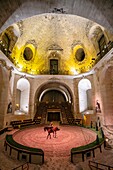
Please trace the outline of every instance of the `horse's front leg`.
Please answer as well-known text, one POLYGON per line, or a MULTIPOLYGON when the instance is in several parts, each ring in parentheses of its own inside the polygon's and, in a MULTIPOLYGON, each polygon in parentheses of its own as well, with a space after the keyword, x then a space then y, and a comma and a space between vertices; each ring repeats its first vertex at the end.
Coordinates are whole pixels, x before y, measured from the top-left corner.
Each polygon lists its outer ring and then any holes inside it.
POLYGON ((51 133, 50 135, 50 140, 51 138, 51 133))
POLYGON ((47 136, 47 140, 49 135, 49 133, 47 136))
MULTIPOLYGON (((51 136, 50 133, 48 133, 47 138, 47 140, 49 136, 51 136)), ((50 138, 51 138, 52 137, 50 137, 50 138)))

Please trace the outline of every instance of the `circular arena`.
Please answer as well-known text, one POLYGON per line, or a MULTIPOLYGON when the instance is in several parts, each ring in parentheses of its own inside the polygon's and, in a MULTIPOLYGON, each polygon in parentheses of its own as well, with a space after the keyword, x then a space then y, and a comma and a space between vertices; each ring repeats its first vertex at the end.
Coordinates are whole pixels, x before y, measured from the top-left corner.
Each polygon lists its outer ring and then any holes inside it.
POLYGON ((81 146, 86 145, 96 140, 96 133, 88 129, 82 127, 76 126, 70 126, 68 125, 62 126, 63 125, 59 126, 60 130, 58 132, 57 130, 56 139, 51 133, 51 139, 49 136, 47 140, 48 131, 44 131, 44 127, 42 126, 35 127, 23 129, 23 130, 16 131, 13 135, 13 140, 22 145, 34 148, 39 148, 43 150, 44 152, 45 158, 50 157, 54 157, 52 156, 59 157, 63 157, 70 156, 70 150, 73 148, 81 146))

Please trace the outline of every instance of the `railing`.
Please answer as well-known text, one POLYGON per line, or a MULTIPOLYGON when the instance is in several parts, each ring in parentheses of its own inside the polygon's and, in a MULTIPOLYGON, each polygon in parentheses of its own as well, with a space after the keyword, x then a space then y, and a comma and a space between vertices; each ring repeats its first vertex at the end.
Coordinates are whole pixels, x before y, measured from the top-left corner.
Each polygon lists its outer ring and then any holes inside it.
POLYGON ((0 135, 7 131, 8 128, 6 127, 2 129, 0 129, 0 135))
POLYGON ((25 163, 17 167, 12 169, 13 170, 29 170, 29 164, 27 163, 25 163))
POLYGON ((108 44, 105 45, 103 50, 98 53, 97 56, 96 63, 98 63, 98 61, 104 57, 113 47, 113 42, 109 41, 108 44))
POLYGON ((111 166, 100 163, 93 161, 89 161, 89 166, 91 169, 94 168, 97 170, 105 170, 106 167, 106 170, 113 170, 113 166, 111 166))
POLYGON ((104 140, 103 134, 101 130, 101 128, 98 132, 95 131, 96 134, 97 132, 97 137, 96 140, 91 143, 90 143, 86 145, 75 148, 72 148, 71 151, 71 161, 73 164, 75 160, 76 161, 78 160, 74 158, 77 157, 84 162, 87 157, 88 157, 87 154, 90 156, 91 154, 91 157, 95 157, 95 151, 96 149, 100 149, 100 152, 102 152, 102 146, 106 146, 104 145, 105 141, 105 138, 104 140))

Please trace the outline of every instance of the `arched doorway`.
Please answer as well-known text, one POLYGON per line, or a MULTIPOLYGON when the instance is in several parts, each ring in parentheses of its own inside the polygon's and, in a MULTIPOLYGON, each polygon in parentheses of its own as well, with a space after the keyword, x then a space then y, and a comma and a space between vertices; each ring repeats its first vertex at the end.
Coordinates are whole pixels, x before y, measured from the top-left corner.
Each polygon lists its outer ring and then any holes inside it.
POLYGON ((73 105, 72 107, 73 100, 72 93, 69 87, 68 88, 65 84, 57 82, 49 82, 45 84, 44 84, 38 89, 37 90, 35 97, 36 108, 35 109, 35 119, 37 118, 41 118, 41 122, 44 123, 46 123, 50 121, 60 121, 64 123, 68 123, 68 117, 73 114, 73 105))
POLYGON ((64 94, 58 89, 48 89, 44 94, 42 97, 41 102, 46 103, 46 106, 48 103, 47 114, 47 121, 61 121, 62 117, 61 119, 62 113, 61 115, 62 107, 60 106, 62 103, 66 103, 66 98, 64 94))

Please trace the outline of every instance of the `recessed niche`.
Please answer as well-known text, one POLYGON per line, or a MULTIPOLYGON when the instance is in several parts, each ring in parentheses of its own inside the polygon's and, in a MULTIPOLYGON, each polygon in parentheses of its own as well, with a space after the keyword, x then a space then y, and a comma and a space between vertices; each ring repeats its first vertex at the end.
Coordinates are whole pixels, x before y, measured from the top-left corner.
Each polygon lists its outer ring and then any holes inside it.
POLYGON ((80 62, 84 60, 85 56, 85 52, 84 52, 83 48, 80 48, 76 51, 75 56, 76 60, 80 62))
POLYGON ((24 50, 23 56, 25 60, 30 61, 33 57, 33 53, 31 49, 32 48, 26 47, 24 50))

